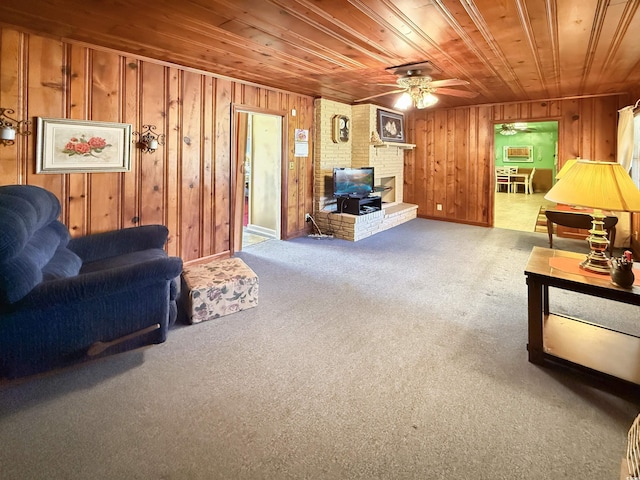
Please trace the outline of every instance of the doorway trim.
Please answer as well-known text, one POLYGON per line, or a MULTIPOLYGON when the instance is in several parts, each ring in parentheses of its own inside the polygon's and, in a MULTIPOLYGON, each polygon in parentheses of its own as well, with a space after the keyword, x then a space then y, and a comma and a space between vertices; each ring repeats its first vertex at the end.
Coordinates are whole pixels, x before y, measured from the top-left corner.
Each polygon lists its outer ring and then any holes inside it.
POLYGON ((242 219, 244 195, 244 156, 238 155, 238 125, 240 113, 259 114, 276 116, 281 118, 281 186, 280 213, 280 235, 282 239, 284 232, 288 232, 287 218, 286 213, 288 209, 288 172, 286 159, 288 142, 288 116, 282 111, 231 103, 231 176, 230 180, 231 208, 231 237, 230 242, 232 255, 236 252, 242 250, 242 233, 243 223, 242 219))

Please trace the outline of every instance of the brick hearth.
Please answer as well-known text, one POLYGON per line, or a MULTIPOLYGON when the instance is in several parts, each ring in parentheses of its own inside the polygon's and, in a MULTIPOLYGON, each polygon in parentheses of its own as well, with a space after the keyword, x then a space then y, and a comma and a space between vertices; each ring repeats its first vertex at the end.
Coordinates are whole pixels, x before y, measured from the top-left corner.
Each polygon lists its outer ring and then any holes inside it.
POLYGON ((357 241, 393 227, 417 217, 417 205, 401 203, 391 205, 387 206, 383 205, 382 210, 364 215, 354 215, 343 213, 329 212, 321 211, 316 213, 315 220, 323 234, 332 234, 337 238, 353 241, 357 241))

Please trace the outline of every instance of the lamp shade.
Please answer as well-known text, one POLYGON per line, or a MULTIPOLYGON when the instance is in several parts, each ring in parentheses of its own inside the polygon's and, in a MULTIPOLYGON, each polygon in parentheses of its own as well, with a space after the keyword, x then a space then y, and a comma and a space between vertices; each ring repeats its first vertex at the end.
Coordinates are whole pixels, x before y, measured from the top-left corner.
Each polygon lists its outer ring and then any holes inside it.
POLYGON ((416 108, 421 109, 426 108, 434 105, 438 102, 438 98, 430 92, 424 92, 421 96, 416 99, 416 108))
POLYGON ((563 177, 566 173, 579 159, 568 159, 558 173, 556 175, 556 180, 558 180, 563 177))
POLYGON ((417 87, 413 87, 401 95, 395 103, 394 108, 402 110, 407 110, 413 103, 419 109, 423 109, 432 106, 438 102, 438 98, 429 91, 417 87))
POLYGON ((0 129, 0 140, 14 140, 16 135, 16 131, 13 127, 6 125, 8 126, 2 126, 0 129))
POLYGON ((411 105, 412 103, 412 99, 409 93, 405 92, 398 98, 398 99, 394 106, 394 108, 401 109, 399 110, 404 110, 408 109, 411 105))
POLYGON ((640 192, 629 175, 620 164, 612 162, 600 162, 584 160, 577 160, 562 176, 558 182, 551 188, 544 198, 557 203, 607 210, 636 212, 640 211, 640 192))

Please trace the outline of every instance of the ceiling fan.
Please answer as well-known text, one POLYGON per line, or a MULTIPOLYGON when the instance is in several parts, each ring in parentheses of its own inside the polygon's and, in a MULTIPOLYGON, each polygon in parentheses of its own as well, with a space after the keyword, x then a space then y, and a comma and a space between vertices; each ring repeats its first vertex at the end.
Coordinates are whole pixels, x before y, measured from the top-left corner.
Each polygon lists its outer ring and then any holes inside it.
POLYGON ((513 123, 506 123, 502 124, 498 133, 502 135, 508 135, 506 136, 514 135, 518 133, 526 133, 531 132, 536 129, 528 127, 527 123, 521 122, 515 122, 513 123))
POLYGON ((419 109, 425 108, 434 105, 439 99, 433 93, 469 98, 479 95, 475 92, 442 87, 469 85, 468 81, 457 79, 449 79, 435 80, 429 75, 437 70, 430 62, 411 63, 385 69, 399 76, 395 84, 379 84, 377 85, 398 87, 394 90, 355 100, 356 103, 387 95, 398 93, 402 93, 394 107, 402 110, 408 108, 413 104, 419 109))

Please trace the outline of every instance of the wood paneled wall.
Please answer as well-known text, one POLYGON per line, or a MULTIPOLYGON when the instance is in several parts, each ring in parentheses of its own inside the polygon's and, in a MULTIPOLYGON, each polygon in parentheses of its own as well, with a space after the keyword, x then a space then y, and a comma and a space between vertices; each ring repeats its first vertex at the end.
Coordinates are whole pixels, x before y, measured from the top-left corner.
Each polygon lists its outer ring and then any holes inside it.
POLYGON ((188 260, 229 252, 231 247, 233 209, 231 195, 232 169, 231 104, 250 107, 255 111, 282 112, 289 145, 283 163, 285 198, 283 209, 283 237, 290 238, 305 232, 304 213, 312 210, 312 158, 294 157, 294 129, 311 129, 313 118, 313 98, 257 87, 192 70, 127 56, 117 53, 4 28, 0 30, 0 107, 15 109, 17 118, 33 120, 31 136, 19 138, 14 146, 0 146, 0 184, 29 184, 42 186, 57 195, 63 206, 62 220, 75 236, 145 224, 160 223, 168 226, 170 233, 168 252, 188 260), (135 132, 144 124, 156 125, 157 132, 166 134, 166 145, 149 154, 132 147, 132 170, 126 173, 60 174, 35 174, 36 116, 131 123, 135 132), (289 170, 289 162, 294 162, 294 168, 289 170))
POLYGON ((580 99, 429 110, 413 110, 408 113, 406 129, 411 142, 416 144, 416 149, 405 153, 405 175, 404 198, 406 202, 418 204, 418 216, 486 226, 493 225, 493 200, 494 183, 493 175, 494 155, 493 124, 509 121, 524 121, 557 120, 559 127, 559 144, 558 161, 560 168, 567 159, 579 157, 592 160, 615 161, 617 132, 617 109, 628 104, 618 96, 605 96, 580 99), (437 203, 442 205, 442 211, 436 209, 437 203))
MULTIPOLYGON (((132 123, 134 131, 140 131, 143 124, 154 124, 166 137, 166 145, 152 154, 142 154, 139 149, 132 148, 132 171, 127 173, 71 174, 35 174, 35 125, 31 125, 32 136, 19 138, 14 146, 0 146, 0 184, 37 184, 57 194, 63 206, 62 220, 75 236, 144 224, 161 223, 170 227, 169 253, 190 260, 231 251, 234 208, 231 196, 233 176, 232 107, 283 114, 287 146, 283 169, 283 238, 291 238, 307 232, 303 213, 313 211, 313 170, 311 157, 294 157, 295 128, 313 129, 313 98, 249 85, 209 74, 15 30, 0 28, 0 107, 14 109, 18 118, 50 117, 132 123)), ((615 160, 617 111, 631 99, 611 96, 582 99, 410 111, 406 119, 407 138, 417 147, 405 153, 404 201, 418 204, 418 216, 488 226, 493 224, 493 124, 513 120, 527 121, 553 119, 559 122, 559 163, 577 157, 604 160, 615 160)))

